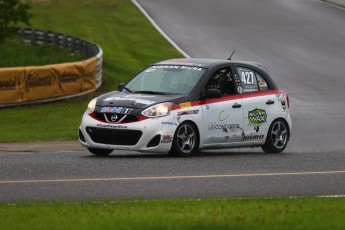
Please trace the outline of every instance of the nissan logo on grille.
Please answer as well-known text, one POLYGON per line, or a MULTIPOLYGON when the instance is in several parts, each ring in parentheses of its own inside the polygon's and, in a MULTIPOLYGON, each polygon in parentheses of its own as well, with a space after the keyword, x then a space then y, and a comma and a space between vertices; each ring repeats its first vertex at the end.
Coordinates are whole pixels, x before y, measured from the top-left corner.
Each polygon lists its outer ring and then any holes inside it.
POLYGON ((112 122, 116 122, 116 121, 118 118, 119 117, 115 114, 113 114, 110 118, 110 119, 112 122))

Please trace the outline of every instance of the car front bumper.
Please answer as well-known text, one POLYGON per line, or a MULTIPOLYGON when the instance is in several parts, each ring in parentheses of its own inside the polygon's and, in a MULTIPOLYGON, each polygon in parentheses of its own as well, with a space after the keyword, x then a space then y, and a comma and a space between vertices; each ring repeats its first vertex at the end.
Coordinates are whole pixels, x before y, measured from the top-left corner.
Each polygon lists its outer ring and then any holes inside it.
POLYGON ((167 116, 158 118, 148 118, 140 121, 122 124, 108 123, 101 122, 93 118, 86 113, 84 113, 81 124, 79 128, 79 139, 82 145, 87 148, 94 148, 124 150, 159 152, 168 152, 171 148, 174 134, 178 124, 171 114, 167 116))

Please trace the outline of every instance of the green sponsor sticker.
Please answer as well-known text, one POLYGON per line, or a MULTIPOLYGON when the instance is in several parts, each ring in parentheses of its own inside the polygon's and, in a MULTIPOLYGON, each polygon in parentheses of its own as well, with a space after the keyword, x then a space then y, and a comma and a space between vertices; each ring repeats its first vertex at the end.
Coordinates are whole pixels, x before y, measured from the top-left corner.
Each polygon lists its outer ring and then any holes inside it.
POLYGON ((266 123, 267 119, 267 115, 265 110, 259 109, 255 109, 253 110, 248 112, 248 120, 250 125, 256 126, 261 125, 265 123, 266 123))

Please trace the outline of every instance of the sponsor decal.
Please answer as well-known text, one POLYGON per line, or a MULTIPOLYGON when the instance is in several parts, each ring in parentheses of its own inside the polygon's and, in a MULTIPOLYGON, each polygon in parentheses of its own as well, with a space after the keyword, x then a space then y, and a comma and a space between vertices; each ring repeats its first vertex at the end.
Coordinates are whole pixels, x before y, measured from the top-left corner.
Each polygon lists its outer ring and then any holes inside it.
POLYGON ((153 66, 150 68, 157 69, 180 69, 180 66, 176 65, 156 65, 158 66, 153 66))
POLYGON ((8 80, 4 80, 0 81, 0 91, 7 91, 16 90, 16 86, 20 87, 19 86, 20 84, 19 77, 17 76, 13 78, 8 80))
POLYGON ((235 73, 234 79, 238 86, 241 86, 241 81, 240 77, 236 74, 235 73))
POLYGON ((180 108, 187 108, 191 107, 191 103, 190 102, 186 102, 184 103, 180 103, 180 108))
POLYGON ((209 125, 209 130, 221 130, 225 132, 231 131, 235 131, 239 129, 241 129, 240 124, 221 124, 214 122, 210 122, 209 125))
POLYGON ((36 76, 29 74, 26 81, 26 91, 29 92, 30 92, 31 87, 32 88, 45 86, 52 85, 54 80, 54 76, 47 76, 39 77, 41 76, 36 76))
POLYGON ((177 123, 176 122, 166 121, 162 121, 161 124, 164 125, 170 125, 177 126, 177 123))
POLYGON ((156 65, 158 66, 153 66, 146 70, 145 72, 152 72, 156 70, 157 69, 178 69, 187 70, 198 71, 202 71, 203 69, 199 67, 191 66, 186 66, 170 65, 156 65))
POLYGON ((58 80, 59 80, 59 82, 63 84, 66 83, 76 82, 79 78, 80 77, 76 74, 74 74, 74 75, 67 72, 62 72, 62 73, 58 80))
POLYGON ((148 68, 150 69, 146 69, 145 72, 146 73, 151 73, 157 70, 153 68, 148 68))
POLYGON ((248 89, 248 88, 244 89, 243 88, 243 93, 256 92, 259 90, 256 88, 249 89, 251 88, 248 89))
POLYGON ((255 109, 253 110, 248 112, 248 117, 249 125, 258 126, 263 124, 266 123, 267 119, 267 115, 265 110, 259 109, 255 109))
POLYGON ((229 118, 230 114, 231 113, 226 113, 224 110, 220 112, 218 117, 219 121, 224 121, 229 118))
POLYGON ((278 101, 283 102, 281 101, 286 101, 286 95, 284 94, 276 94, 276 96, 278 100, 278 101))
POLYGON ((156 102, 154 101, 138 98, 122 97, 110 97, 103 100, 103 101, 107 102, 108 101, 133 101, 135 103, 143 104, 148 105, 150 105, 156 102))
POLYGON ((108 125, 110 124, 105 125, 101 124, 97 124, 97 127, 106 128, 122 129, 127 129, 127 126, 119 125, 108 125))
POLYGON ((173 139, 174 138, 170 135, 163 135, 162 138, 161 143, 167 144, 165 143, 171 143, 173 139))
POLYGON ((240 86, 238 86, 237 89, 238 93, 242 94, 243 92, 243 88, 240 86))
POLYGON ((100 113, 113 113, 124 114, 128 114, 134 109, 122 107, 103 107, 100 111, 100 113))
POLYGON ((283 111, 286 111, 287 108, 286 103, 287 102, 283 101, 281 103, 283 111))
POLYGON ((260 140, 264 139, 264 135, 260 134, 262 135, 255 135, 251 134, 253 135, 247 135, 243 136, 243 141, 249 141, 256 140, 260 140))
POLYGON ((268 86, 266 82, 264 81, 259 81, 258 84, 260 88, 266 88, 268 86))
POLYGON ((202 68, 197 67, 185 66, 181 66, 181 69, 189 70, 196 71, 202 71, 202 68))
POLYGON ((245 71, 241 73, 241 79, 243 83, 243 84, 247 85, 251 85, 255 84, 254 79, 254 72, 250 71, 245 71))
POLYGON ((286 111, 287 107, 286 96, 285 94, 276 94, 277 100, 281 102, 282 107, 283 111, 286 111))
POLYGON ((177 116, 187 115, 198 114, 199 112, 198 108, 197 110, 191 110, 181 111, 177 113, 177 116))

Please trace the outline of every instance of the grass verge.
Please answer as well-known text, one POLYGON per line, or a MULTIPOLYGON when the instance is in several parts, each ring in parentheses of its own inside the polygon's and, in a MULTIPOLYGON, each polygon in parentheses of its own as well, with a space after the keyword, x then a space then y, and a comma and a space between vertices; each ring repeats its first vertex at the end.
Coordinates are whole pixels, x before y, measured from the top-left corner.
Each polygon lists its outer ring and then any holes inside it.
POLYGON ((255 229, 345 229, 344 217, 345 213, 345 198, 271 198, 269 199, 224 199, 184 200, 180 199, 172 200, 139 201, 97 202, 67 202, 37 203, 4 204, 0 204, 0 229, 119 229, 255 229))
POLYGON ((86 96, 48 104, 42 104, 4 109, 0 109, 0 138, 1 142, 20 141, 33 141, 64 140, 77 139, 77 131, 82 115, 90 99, 102 93, 116 89, 119 82, 125 82, 147 65, 160 60, 178 57, 182 57, 151 25, 136 7, 128 0, 77 0, 73 1, 63 0, 43 0, 33 2, 33 11, 35 16, 31 22, 33 28, 48 30, 73 36, 98 44, 104 50, 103 63, 103 85, 96 93, 86 96))

